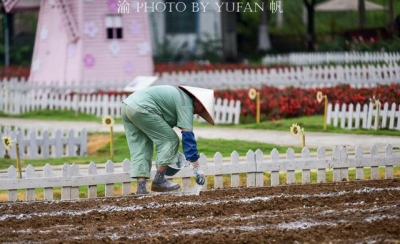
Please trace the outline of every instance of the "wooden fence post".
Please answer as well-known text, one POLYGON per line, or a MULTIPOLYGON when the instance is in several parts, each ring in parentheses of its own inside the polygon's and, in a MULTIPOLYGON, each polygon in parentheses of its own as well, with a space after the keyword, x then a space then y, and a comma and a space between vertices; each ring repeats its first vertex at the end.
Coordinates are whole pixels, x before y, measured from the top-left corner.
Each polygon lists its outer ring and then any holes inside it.
MULTIPOLYGON (((50 165, 51 164, 46 163, 46 164, 43 168, 43 178, 48 178, 53 177, 53 173, 52 168, 50 165)), ((53 188, 51 187, 44 187, 44 200, 47 201, 53 200, 53 188)))
MULTIPOLYGON (((105 186, 105 196, 108 197, 114 196, 114 183, 106 183, 105 186)), ((105 170, 106 174, 110 174, 114 173, 114 163, 110 160, 109 159, 105 165, 105 170)))
POLYGON ((362 146, 357 145, 355 149, 355 156, 356 162, 358 166, 356 166, 356 180, 364 180, 364 167, 362 166, 363 150, 361 147, 362 146))
MULTIPOLYGON (((286 175, 287 173, 287 184, 292 184, 296 183, 295 172, 295 170, 287 170, 286 175)), ((288 148, 286 152, 286 160, 289 161, 293 161, 295 160, 295 156, 294 151, 292 148, 288 148)))
MULTIPOLYGON (((311 181, 311 174, 310 169, 307 168, 302 170, 302 183, 305 184, 310 183, 311 181)), ((301 155, 303 161, 304 159, 304 166, 306 166, 310 163, 308 161, 310 156, 310 152, 308 148, 306 147, 305 146, 302 150, 301 155)))
MULTIPOLYGON (((131 192, 131 181, 127 182, 122 182, 122 195, 129 195, 131 192)), ((130 170, 131 168, 131 162, 127 159, 126 159, 122 162, 123 172, 126 173, 131 174, 130 170)))
MULTIPOLYGON (((97 185, 90 185, 89 183, 88 188, 88 198, 96 198, 97 196, 97 185)), ((88 174, 91 175, 97 175, 97 168, 96 164, 93 161, 89 163, 88 170, 88 174)))
MULTIPOLYGON (((65 186, 61 187, 61 200, 70 200, 71 198, 71 186, 65 186)), ((71 178, 71 168, 69 164, 65 162, 62 168, 62 176, 66 178, 71 178)))
MULTIPOLYGON (((240 178, 239 173, 232 173, 231 176, 231 187, 239 187, 240 185, 240 178)), ((230 162, 233 167, 236 165, 238 165, 240 162, 239 155, 237 151, 236 150, 231 153, 230 162)))
MULTIPOLYGON (((8 169, 7 171, 8 179, 11 179, 16 180, 17 178, 17 171, 16 169, 12 164, 8 169)), ((9 190, 8 191, 8 201, 15 202, 17 201, 18 197, 17 189, 11 189, 9 190)))
MULTIPOLYGON (((247 187, 251 187, 255 186, 256 176, 255 170, 251 169, 249 169, 247 173, 247 187)), ((253 151, 251 150, 249 150, 246 155, 246 160, 250 165, 254 165, 255 167, 255 155, 253 151)))
POLYGON ((257 187, 262 187, 264 184, 264 172, 261 171, 261 172, 256 169, 258 169, 257 166, 258 164, 262 164, 263 162, 263 152, 259 149, 257 149, 255 153, 256 172, 256 176, 255 185, 257 187))
POLYGON ((347 163, 348 156, 347 149, 346 147, 342 147, 340 150, 340 162, 343 166, 340 170, 340 179, 341 181, 346 180, 347 182, 349 178, 348 175, 348 161, 347 163))
POLYGON ((74 163, 71 165, 70 172, 71 182, 70 195, 70 199, 79 199, 79 186, 76 186, 72 185, 72 182, 73 177, 78 176, 80 175, 79 170, 79 165, 74 163))
MULTIPOLYGON (((275 170, 271 171, 271 186, 275 186, 279 185, 280 182, 279 177, 279 170, 277 171, 273 171, 275 170)), ((280 163, 279 160, 279 153, 277 149, 275 148, 274 147, 270 154, 271 156, 271 162, 274 163, 280 163)))
POLYGON ((333 169, 333 181, 335 182, 339 182, 341 180, 340 177, 341 175, 340 168, 338 168, 338 167, 340 160, 340 150, 338 146, 334 146, 332 152, 332 158, 334 166, 333 169))
MULTIPOLYGON (((214 189, 223 189, 223 174, 216 174, 218 175, 214 175, 214 189)), ((214 155, 214 163, 217 168, 218 166, 222 168, 223 160, 222 154, 218 152, 214 155)))
MULTIPOLYGON (((326 172, 325 172, 328 165, 326 164, 327 165, 323 168, 318 168, 317 177, 317 182, 320 183, 325 183, 326 181, 326 172)), ((323 147, 319 147, 317 150, 317 159, 320 160, 325 160, 325 164, 326 163, 325 154, 325 149, 323 147)))
MULTIPOLYGON (((374 162, 375 162, 380 159, 377 159, 379 153, 378 150, 377 146, 375 144, 373 145, 372 145, 370 149, 371 151, 371 157, 372 157, 374 162)), ((378 166, 371 166, 371 179, 375 180, 380 178, 379 177, 378 166)))
POLYGON ((385 157, 386 161, 385 174, 385 178, 388 179, 392 179, 393 177, 393 165, 394 161, 392 157, 393 153, 393 146, 389 144, 385 146, 385 157))

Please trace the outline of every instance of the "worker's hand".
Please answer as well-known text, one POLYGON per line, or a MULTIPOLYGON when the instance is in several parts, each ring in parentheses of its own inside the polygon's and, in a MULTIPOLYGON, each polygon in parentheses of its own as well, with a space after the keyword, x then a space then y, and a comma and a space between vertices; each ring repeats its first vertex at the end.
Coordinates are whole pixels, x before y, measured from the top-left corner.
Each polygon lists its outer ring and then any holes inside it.
POLYGON ((194 174, 196 177, 196 183, 199 185, 204 185, 205 181, 205 175, 204 171, 200 168, 200 165, 195 165, 197 166, 193 166, 193 170, 194 174))

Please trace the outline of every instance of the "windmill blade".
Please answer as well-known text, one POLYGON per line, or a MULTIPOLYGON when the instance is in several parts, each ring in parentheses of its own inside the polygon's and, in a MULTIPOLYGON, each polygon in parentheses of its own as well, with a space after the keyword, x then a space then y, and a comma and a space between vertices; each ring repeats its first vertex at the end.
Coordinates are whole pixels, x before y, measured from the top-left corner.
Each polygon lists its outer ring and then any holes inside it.
POLYGON ((72 42, 76 41, 79 37, 77 25, 76 20, 73 15, 70 8, 70 1, 64 0, 58 0, 56 5, 59 5, 59 9, 63 20, 63 23, 65 27, 69 41, 72 42))
POLYGON ((20 0, 2 0, 3 5, 6 11, 6 12, 10 12, 11 10, 20 0))

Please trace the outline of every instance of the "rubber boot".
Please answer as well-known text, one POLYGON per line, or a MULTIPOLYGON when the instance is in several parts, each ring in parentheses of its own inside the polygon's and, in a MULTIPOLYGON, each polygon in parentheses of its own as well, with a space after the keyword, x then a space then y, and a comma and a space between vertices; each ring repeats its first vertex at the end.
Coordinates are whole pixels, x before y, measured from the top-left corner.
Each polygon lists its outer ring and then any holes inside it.
POLYGON ((155 192, 165 192, 174 191, 180 188, 180 185, 176 183, 174 183, 167 181, 164 177, 165 173, 163 172, 158 172, 157 170, 157 172, 154 179, 152 183, 151 190, 155 192))
POLYGON ((137 186, 137 190, 136 194, 139 195, 149 194, 148 190, 147 192, 146 181, 140 181, 142 182, 138 182, 137 186))

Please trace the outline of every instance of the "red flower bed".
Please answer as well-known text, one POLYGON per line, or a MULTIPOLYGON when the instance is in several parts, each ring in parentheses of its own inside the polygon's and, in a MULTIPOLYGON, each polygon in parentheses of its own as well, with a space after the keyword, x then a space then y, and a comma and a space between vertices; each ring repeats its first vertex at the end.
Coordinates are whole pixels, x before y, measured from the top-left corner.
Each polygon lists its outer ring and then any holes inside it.
POLYGON ((28 79, 30 72, 30 67, 14 66, 10 66, 6 67, 0 67, 0 79, 8 79, 13 78, 15 77, 28 79))
MULTIPOLYGON (((382 85, 372 88, 353 88, 348 85, 342 85, 330 88, 322 88, 308 89, 289 87, 284 89, 280 89, 275 87, 263 87, 259 89, 261 102, 260 109, 261 116, 266 119, 273 120, 284 118, 323 114, 324 108, 324 102, 319 103, 316 99, 316 95, 318 91, 322 91, 322 93, 328 96, 329 103, 336 104, 355 104, 360 103, 361 105, 369 102, 369 99, 375 96, 383 104, 386 102, 400 104, 400 84, 392 84, 390 85, 382 85)), ((248 95, 248 89, 237 89, 235 90, 219 90, 215 91, 215 97, 231 99, 236 100, 240 100, 242 108, 241 115, 251 115, 255 116, 256 112, 256 105, 255 100, 251 100, 248 95)))

